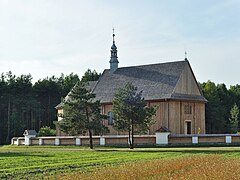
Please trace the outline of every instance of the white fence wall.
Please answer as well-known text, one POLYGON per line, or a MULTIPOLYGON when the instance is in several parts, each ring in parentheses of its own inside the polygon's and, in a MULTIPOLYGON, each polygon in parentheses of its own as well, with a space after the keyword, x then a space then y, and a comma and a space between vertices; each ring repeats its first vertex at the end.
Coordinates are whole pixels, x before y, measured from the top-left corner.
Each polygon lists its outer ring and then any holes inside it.
MULTIPOLYGON (((240 144, 240 134, 203 134, 181 135, 172 135, 168 133, 156 133, 156 135, 135 135, 134 143, 137 145, 172 145, 187 144, 185 145, 194 144, 240 144)), ((31 137, 26 141, 26 137, 13 137, 11 143, 14 145, 72 145, 78 145, 76 146, 85 145, 89 145, 89 136, 53 136, 51 137, 31 137)), ((119 136, 93 136, 93 144, 95 145, 108 146, 121 145, 128 146, 128 136, 124 135, 119 136)))

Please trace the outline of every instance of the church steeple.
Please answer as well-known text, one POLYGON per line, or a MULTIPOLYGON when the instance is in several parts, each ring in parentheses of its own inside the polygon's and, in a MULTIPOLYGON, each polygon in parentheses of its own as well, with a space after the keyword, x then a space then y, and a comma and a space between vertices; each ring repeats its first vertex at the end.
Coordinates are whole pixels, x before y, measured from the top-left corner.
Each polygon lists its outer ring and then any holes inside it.
POLYGON ((110 61, 109 60, 110 65, 110 69, 111 71, 115 71, 118 67, 118 63, 119 63, 117 55, 117 48, 115 44, 115 40, 114 27, 113 29, 113 45, 111 47, 111 52, 110 50, 111 54, 110 61))

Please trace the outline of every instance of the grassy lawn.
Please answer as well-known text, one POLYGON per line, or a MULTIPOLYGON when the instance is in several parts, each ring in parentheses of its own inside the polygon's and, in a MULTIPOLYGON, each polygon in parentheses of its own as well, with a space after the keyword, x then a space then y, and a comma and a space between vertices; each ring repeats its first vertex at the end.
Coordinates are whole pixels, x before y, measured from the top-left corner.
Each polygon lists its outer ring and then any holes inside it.
POLYGON ((232 179, 229 175, 229 171, 235 178, 240 178, 240 157, 240 148, 236 147, 197 148, 136 148, 132 151, 127 148, 105 148, 99 147, 91 150, 87 147, 42 147, 34 146, 28 147, 18 146, 4 146, 0 148, 0 179, 33 179, 37 178, 40 179, 48 177, 55 179, 75 179, 145 179, 151 178, 156 179, 173 178, 182 177, 182 179, 194 179, 198 173, 200 176, 196 179, 207 179, 221 176, 222 177, 232 179))

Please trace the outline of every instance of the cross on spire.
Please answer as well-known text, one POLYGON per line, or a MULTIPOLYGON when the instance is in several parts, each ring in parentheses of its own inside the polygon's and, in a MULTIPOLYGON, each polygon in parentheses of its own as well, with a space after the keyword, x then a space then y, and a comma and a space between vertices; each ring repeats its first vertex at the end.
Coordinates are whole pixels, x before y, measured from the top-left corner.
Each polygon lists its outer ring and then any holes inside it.
POLYGON ((114 27, 112 30, 113 32, 113 43, 115 43, 115 36, 114 29, 115 31, 114 27))
POLYGON ((185 51, 184 55, 185 53, 185 60, 187 60, 187 51, 185 51))

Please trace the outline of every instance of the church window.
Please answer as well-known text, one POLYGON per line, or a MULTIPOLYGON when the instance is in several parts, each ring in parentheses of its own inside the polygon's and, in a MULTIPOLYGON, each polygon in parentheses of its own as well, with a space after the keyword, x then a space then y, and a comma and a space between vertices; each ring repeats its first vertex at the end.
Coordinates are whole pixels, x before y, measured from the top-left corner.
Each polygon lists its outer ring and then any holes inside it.
POLYGON ((186 106, 185 104, 184 110, 185 114, 192 114, 192 106, 188 104, 186 106))
POLYGON ((111 112, 108 112, 108 125, 113 125, 114 121, 113 123, 113 112, 109 111, 111 112))

